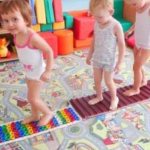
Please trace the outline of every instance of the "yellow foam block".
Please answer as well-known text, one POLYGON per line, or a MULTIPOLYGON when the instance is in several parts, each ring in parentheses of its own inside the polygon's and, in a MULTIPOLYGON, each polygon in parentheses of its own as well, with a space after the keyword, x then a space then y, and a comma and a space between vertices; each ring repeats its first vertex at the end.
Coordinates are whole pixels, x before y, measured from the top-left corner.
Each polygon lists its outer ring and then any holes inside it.
POLYGON ((44 0, 35 0, 35 4, 36 12, 37 20, 39 24, 46 24, 46 18, 45 9, 44 0))
POLYGON ((63 21, 61 22, 57 22, 53 23, 53 30, 64 29, 65 27, 65 22, 63 21))
POLYGON ((35 24, 37 25, 32 25, 32 29, 36 32, 39 32, 40 30, 40 24, 35 24))

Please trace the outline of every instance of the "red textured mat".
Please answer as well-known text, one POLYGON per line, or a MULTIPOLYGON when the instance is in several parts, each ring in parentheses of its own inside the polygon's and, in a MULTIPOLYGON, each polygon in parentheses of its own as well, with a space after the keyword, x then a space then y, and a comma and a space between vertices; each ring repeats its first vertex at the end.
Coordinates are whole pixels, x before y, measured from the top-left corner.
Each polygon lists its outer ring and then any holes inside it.
MULTIPOLYGON (((110 101, 110 96, 109 92, 104 92, 103 95, 104 98, 102 102, 100 102, 95 105, 89 105, 88 102, 91 99, 96 96, 97 95, 95 95, 84 97, 79 98, 70 100, 70 102, 71 104, 80 115, 83 119, 86 119, 97 115, 102 113, 107 112, 109 111, 110 101)), ((149 79, 147 86, 142 87, 139 95, 131 96, 132 97, 125 96, 124 97, 123 92, 131 88, 131 86, 127 86, 122 88, 118 88, 117 91, 117 95, 120 101, 119 102, 118 108, 119 108, 136 103, 143 101, 149 98, 150 98, 150 81, 149 79)))

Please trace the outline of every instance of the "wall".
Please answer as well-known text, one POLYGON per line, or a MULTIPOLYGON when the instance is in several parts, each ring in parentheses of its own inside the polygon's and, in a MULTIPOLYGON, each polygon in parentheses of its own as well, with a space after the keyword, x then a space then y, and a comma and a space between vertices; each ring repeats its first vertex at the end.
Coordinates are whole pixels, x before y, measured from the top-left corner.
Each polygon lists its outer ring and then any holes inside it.
POLYGON ((91 0, 62 0, 63 10, 63 12, 71 11, 75 10, 79 10, 88 9, 89 7, 89 1, 91 0))

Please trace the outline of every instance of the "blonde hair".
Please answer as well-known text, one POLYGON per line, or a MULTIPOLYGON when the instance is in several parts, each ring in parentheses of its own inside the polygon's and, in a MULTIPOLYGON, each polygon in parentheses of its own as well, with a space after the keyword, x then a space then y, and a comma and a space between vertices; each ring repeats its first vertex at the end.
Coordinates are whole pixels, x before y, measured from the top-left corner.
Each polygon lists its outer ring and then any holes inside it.
POLYGON ((90 2, 89 9, 92 14, 93 14, 98 7, 106 8, 110 8, 110 5, 113 9, 113 0, 90 0, 90 2))
POLYGON ((27 26, 31 26, 32 22, 32 13, 29 3, 28 4, 27 0, 3 0, 0 4, 0 21, 2 24, 2 15, 12 13, 17 10, 19 10, 24 19, 27 23, 27 26))

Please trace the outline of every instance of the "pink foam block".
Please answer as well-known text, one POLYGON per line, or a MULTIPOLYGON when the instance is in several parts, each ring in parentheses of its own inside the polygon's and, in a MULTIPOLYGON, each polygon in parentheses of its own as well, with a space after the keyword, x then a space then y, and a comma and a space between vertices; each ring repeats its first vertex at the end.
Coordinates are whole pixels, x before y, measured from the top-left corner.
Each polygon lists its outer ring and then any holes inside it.
POLYGON ((58 22, 63 21, 63 17, 62 6, 62 1, 60 0, 53 0, 53 7, 54 11, 55 21, 58 22))

